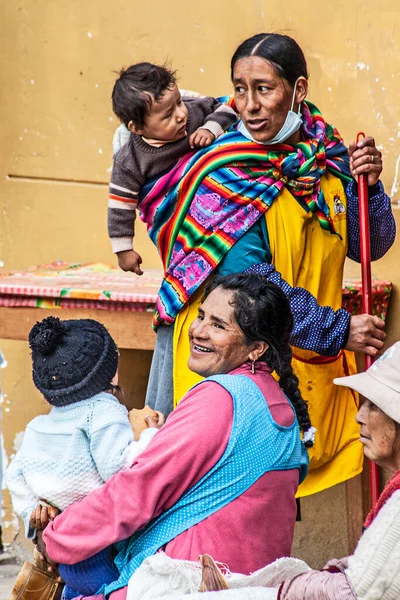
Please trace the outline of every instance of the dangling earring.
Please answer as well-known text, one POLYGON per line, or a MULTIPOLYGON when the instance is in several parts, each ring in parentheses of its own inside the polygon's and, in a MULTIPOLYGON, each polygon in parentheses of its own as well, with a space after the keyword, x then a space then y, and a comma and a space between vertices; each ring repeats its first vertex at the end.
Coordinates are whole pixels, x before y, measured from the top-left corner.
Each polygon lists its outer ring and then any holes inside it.
POLYGON ((251 363, 252 363, 251 366, 251 373, 254 374, 255 374, 255 360, 252 360, 251 363))

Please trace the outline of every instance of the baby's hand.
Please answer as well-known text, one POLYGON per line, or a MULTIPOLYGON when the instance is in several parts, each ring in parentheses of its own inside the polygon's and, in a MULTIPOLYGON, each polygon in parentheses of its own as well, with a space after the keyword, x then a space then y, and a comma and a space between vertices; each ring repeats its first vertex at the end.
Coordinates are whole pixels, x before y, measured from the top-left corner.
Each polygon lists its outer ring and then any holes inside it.
POLYGON ((165 424, 165 416, 162 412, 158 411, 155 411, 155 412, 157 416, 152 417, 154 416, 148 415, 148 416, 144 418, 149 428, 151 427, 159 429, 165 424))
POLYGON ((36 507, 31 514, 30 519, 30 527, 33 529, 43 529, 59 514, 59 510, 55 507, 52 506, 47 503, 39 503, 36 507))
POLYGON ((119 267, 124 271, 129 271, 133 272, 138 275, 144 274, 140 267, 142 260, 141 256, 137 252, 133 250, 129 250, 123 251, 117 253, 119 267))
POLYGON ((199 128, 190 136, 189 141, 191 148, 198 147, 206 147, 210 145, 215 139, 215 135, 208 130, 203 128, 199 128))
POLYGON ((163 414, 150 408, 149 406, 146 406, 142 409, 131 409, 128 414, 129 420, 134 434, 134 438, 136 441, 139 440, 140 435, 143 431, 149 427, 160 427, 165 423, 165 419, 163 414), (149 419, 149 423, 147 419, 149 419))

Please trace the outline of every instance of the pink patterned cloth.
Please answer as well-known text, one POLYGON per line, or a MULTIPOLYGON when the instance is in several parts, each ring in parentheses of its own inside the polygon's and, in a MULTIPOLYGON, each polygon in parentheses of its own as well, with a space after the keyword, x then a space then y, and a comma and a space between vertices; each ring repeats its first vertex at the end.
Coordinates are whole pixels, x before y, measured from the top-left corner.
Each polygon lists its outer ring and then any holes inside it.
MULTIPOLYGON (((102 263, 80 264, 69 264, 62 261, 56 261, 49 264, 29 268, 24 271, 0 271, 0 306, 11 307, 55 308, 72 309, 101 309, 120 312, 134 312, 153 311, 157 296, 163 277, 163 269, 146 269, 141 277, 123 272, 117 267, 102 263)), ((373 313, 385 319, 393 284, 387 281, 372 281, 373 313)), ((353 315, 361 313, 361 282, 350 280, 343 283, 343 307, 353 315)), ((192 272, 196 277, 200 273, 192 272)))
POLYGON ((48 308, 91 308, 132 312, 153 310, 163 273, 162 269, 146 269, 142 276, 138 277, 131 273, 122 271, 118 268, 102 263, 80 264, 68 264, 61 261, 53 263, 30 268, 25 271, 0 271, 0 306, 12 307, 25 306, 48 308))
POLYGON ((301 574, 292 580, 284 582, 281 587, 278 596, 278 600, 358 600, 345 574, 343 573, 332 573, 325 571, 311 571, 301 574))
POLYGON ((335 559, 328 562, 322 571, 312 570, 285 581, 280 587, 278 594, 278 600, 357 600, 357 597, 344 571, 347 567, 347 557, 343 559, 335 559))
MULTIPOLYGON (((205 382, 187 394, 145 451, 141 454, 131 468, 117 474, 102 487, 68 508, 45 528, 44 538, 50 557, 58 563, 72 564, 89 557, 108 545, 127 538, 155 517, 175 504, 181 496, 207 473, 221 457, 229 440, 233 414, 232 398, 226 390, 214 382, 205 382)), ((299 474, 297 469, 266 473, 242 495, 206 519, 182 533, 165 546, 165 553, 173 558, 197 561, 199 554, 209 553, 218 561, 228 565, 231 571, 248 574, 281 557, 290 555, 296 514, 295 494, 298 486, 299 474)), ((293 409, 265 365, 258 367, 256 373, 252 376, 249 365, 244 365, 231 373, 246 374, 258 385, 267 401, 274 419, 280 424, 288 426, 293 422, 293 409)))

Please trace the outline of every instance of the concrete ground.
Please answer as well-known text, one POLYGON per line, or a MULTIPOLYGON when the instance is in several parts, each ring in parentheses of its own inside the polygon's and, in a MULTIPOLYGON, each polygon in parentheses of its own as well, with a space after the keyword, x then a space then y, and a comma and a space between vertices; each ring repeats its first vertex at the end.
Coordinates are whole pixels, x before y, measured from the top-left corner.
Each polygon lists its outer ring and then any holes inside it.
POLYGON ((18 565, 0 565, 0 596, 3 600, 7 600, 10 596, 16 577, 21 567, 18 565))
POLYGON ((21 567, 21 565, 15 563, 11 564, 4 563, 1 559, 1 554, 0 557, 0 598, 3 600, 7 600, 9 597, 17 575, 21 567))
POLYGON ((0 553, 0 600, 8 600, 17 575, 24 561, 25 560, 29 560, 29 558, 24 550, 14 546, 13 549, 7 549, 3 552, 0 553))

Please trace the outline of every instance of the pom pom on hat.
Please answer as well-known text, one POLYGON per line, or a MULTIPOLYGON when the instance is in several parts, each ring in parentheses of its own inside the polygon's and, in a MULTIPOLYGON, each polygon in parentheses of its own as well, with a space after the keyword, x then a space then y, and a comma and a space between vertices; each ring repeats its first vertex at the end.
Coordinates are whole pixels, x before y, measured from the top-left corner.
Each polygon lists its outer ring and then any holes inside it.
POLYGON ((37 322, 33 327, 29 335, 29 345, 32 350, 43 355, 51 354, 63 340, 68 328, 67 323, 62 321, 57 317, 50 316, 39 322, 37 322))

